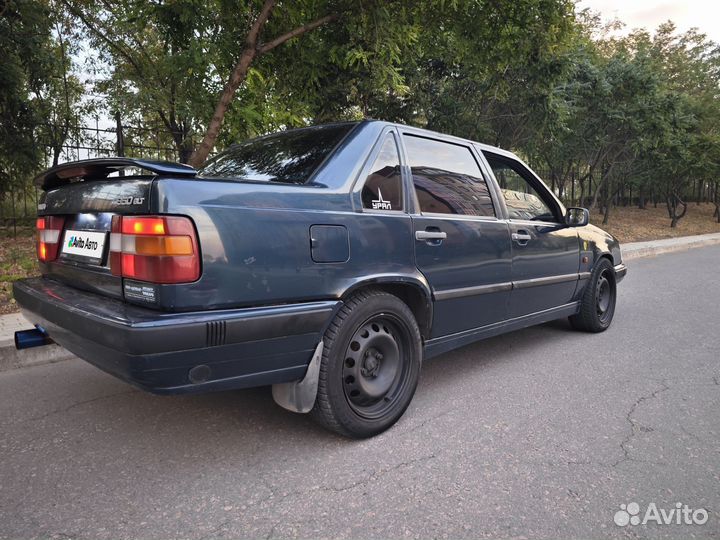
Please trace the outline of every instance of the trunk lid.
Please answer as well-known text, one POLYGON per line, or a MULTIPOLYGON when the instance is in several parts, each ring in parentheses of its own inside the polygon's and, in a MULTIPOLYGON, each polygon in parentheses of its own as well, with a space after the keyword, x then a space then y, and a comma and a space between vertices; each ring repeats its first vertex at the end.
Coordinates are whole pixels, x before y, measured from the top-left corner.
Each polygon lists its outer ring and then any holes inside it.
POLYGON ((160 175, 171 175, 175 177, 195 176, 195 170, 185 165, 128 158, 104 158, 62 164, 43 173, 34 180, 43 190, 38 207, 38 216, 58 216, 64 218, 63 228, 60 232, 58 253, 55 260, 39 263, 42 274, 77 288, 117 298, 123 298, 122 278, 111 274, 109 266, 109 251, 111 222, 114 215, 147 214, 151 212, 151 195, 153 181, 160 175), (114 173, 123 174, 128 167, 152 173, 110 177, 114 173))

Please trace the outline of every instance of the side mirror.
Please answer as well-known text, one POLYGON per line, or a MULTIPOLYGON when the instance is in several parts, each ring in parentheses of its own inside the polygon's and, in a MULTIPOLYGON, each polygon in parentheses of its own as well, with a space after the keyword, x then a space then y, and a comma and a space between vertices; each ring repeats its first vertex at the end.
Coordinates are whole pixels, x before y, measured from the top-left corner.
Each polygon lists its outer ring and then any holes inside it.
POLYGON ((584 208, 577 207, 567 208, 565 219, 566 224, 571 227, 581 227, 587 225, 589 222, 589 213, 588 209, 584 208))

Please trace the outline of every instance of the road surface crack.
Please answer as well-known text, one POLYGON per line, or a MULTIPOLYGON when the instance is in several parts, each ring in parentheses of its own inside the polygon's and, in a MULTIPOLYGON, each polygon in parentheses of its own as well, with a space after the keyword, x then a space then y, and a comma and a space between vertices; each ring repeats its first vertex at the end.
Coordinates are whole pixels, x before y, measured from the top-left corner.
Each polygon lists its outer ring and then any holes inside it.
POLYGON ((246 509, 256 507, 269 502, 274 499, 281 500, 296 496, 307 496, 308 494, 320 492, 341 493, 369 484, 380 479, 386 475, 396 470, 436 458, 435 454, 429 455, 401 462, 383 469, 371 472, 370 475, 363 479, 341 487, 323 485, 319 485, 297 490, 283 491, 278 489, 264 478, 260 479, 270 493, 266 496, 252 503, 246 504, 246 509))
POLYGON ((652 429, 644 426, 635 420, 633 416, 639 406, 644 402, 651 399, 655 399, 660 394, 670 389, 665 379, 660 380, 661 388, 655 390, 648 395, 644 395, 638 398, 633 404, 626 415, 626 420, 630 426, 630 433, 620 442, 620 447, 623 453, 622 457, 610 466, 615 467, 624 462, 633 460, 629 446, 634 437, 641 432, 653 431, 652 429))
POLYGON ((335 493, 345 492, 378 480, 387 474, 404 467, 407 467, 422 462, 428 461, 435 458, 435 453, 430 455, 398 463, 390 467, 376 471, 373 471, 367 478, 341 487, 327 486, 320 487, 319 489, 323 491, 329 491, 335 493))
POLYGON ((67 412, 77 407, 84 405, 101 401, 112 398, 137 392, 137 390, 131 389, 107 395, 100 396, 90 399, 74 403, 66 407, 60 409, 56 409, 40 415, 33 417, 18 420, 18 422, 28 422, 42 420, 53 415, 67 412))

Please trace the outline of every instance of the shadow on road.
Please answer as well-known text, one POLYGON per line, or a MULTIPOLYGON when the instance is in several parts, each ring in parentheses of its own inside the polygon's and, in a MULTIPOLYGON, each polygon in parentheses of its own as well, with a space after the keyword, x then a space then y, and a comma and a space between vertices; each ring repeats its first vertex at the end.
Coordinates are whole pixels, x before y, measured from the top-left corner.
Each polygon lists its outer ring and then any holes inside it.
MULTIPOLYGON (((321 442, 346 441, 316 426, 308 416, 285 411, 274 403, 269 387, 195 395, 157 396, 137 390, 83 363, 75 362, 72 369, 54 384, 55 390, 73 398, 70 404, 24 418, 36 422, 62 413, 83 432, 90 426, 103 426, 123 434, 127 441, 141 441, 149 447, 157 446, 152 441, 162 444, 165 434, 172 434, 173 440, 183 440, 190 448, 195 437, 215 437, 233 432, 234 436, 271 434, 276 443, 291 440, 295 444, 304 439, 315 445, 321 442)), ((457 389, 464 383, 515 360, 518 354, 558 338, 558 334, 573 332, 565 319, 488 339, 427 361, 423 368, 415 402, 406 415, 405 421, 413 422, 412 415, 427 408, 428 404, 441 400, 448 396, 461 397, 457 389)), ((59 363, 53 369, 63 369, 59 363)))

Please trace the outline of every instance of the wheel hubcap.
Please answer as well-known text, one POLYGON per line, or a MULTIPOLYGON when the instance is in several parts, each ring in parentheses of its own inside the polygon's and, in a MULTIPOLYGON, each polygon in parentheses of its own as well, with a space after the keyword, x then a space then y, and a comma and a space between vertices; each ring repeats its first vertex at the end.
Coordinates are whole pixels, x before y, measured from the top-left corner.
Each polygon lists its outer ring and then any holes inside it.
POLYGON ((402 385, 406 367, 402 357, 404 350, 402 333, 398 324, 388 316, 375 316, 359 327, 351 339, 347 349, 343 366, 343 389, 349 404, 355 411, 364 416, 378 416, 385 412, 399 392, 402 385))

